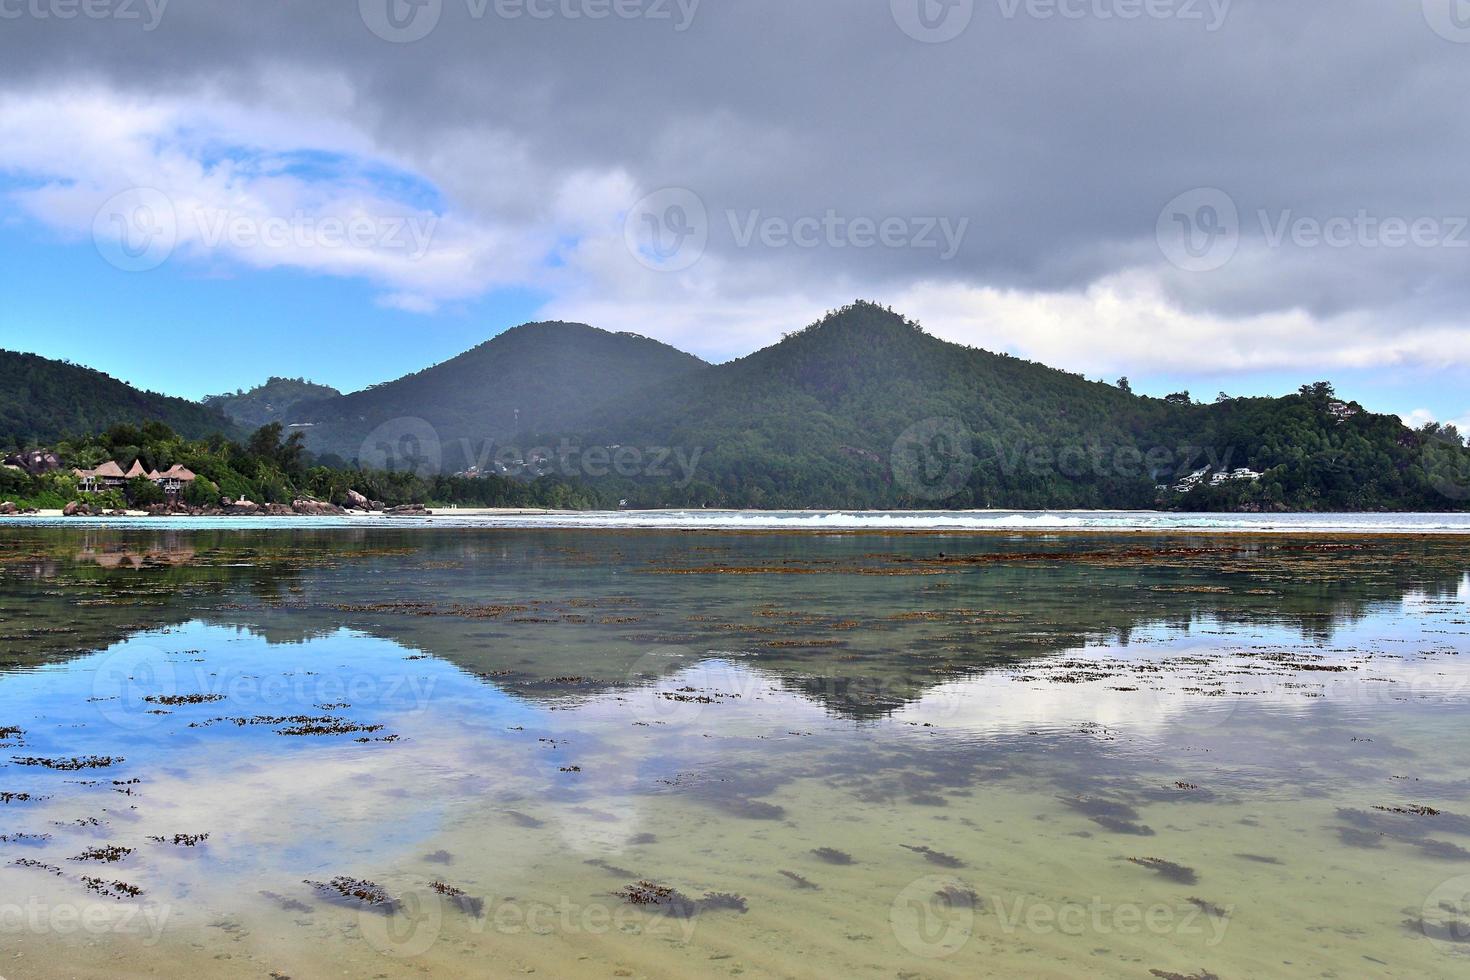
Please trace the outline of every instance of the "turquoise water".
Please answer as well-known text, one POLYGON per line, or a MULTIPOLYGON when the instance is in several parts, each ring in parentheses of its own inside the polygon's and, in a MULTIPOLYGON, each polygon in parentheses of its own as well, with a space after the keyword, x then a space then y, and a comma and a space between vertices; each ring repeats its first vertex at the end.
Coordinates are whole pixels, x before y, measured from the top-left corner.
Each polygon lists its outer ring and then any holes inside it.
POLYGON ((157 529, 157 525, 14 529, 0 545, 0 863, 0 973, 6 976, 399 975, 1028 977, 1457 976, 1470 964, 1470 753, 1463 736, 1470 682, 1470 549, 1454 538, 1030 534, 788 534, 492 528, 157 529))
MULTIPOLYGON (((464 513, 450 508, 436 510, 431 518, 364 516, 333 518, 269 518, 274 527, 305 528, 380 526, 405 528, 422 526, 615 529, 619 528, 729 530, 1024 531, 1067 530, 1079 531, 1154 532, 1187 531, 1235 532, 1470 533, 1470 513, 1385 513, 1257 514, 1132 511, 662 511, 578 512, 519 514, 464 513)), ((84 519, 58 518, 11 518, 6 521, 44 526, 89 525, 168 528, 247 528, 261 526, 262 518, 109 518, 84 519)))

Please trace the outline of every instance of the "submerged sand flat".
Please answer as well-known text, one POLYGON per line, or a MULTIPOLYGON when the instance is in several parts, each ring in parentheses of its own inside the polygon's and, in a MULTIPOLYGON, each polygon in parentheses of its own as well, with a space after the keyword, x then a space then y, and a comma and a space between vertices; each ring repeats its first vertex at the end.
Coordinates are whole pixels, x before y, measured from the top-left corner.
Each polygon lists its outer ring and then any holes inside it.
POLYGON ((1058 977, 1457 976, 1470 968, 1470 751, 1463 736, 1470 684, 1470 547, 1453 538, 1187 535, 857 535, 358 528, 285 531, 75 527, 14 530, 0 552, 0 976, 687 976, 1058 977))

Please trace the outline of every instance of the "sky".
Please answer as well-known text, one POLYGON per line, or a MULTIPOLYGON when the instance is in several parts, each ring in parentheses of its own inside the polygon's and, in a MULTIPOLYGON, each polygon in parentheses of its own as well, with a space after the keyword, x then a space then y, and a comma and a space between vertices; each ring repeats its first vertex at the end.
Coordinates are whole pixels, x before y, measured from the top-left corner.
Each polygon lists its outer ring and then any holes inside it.
POLYGON ((888 304, 944 339, 1004 351, 1155 394, 1279 394, 1323 378, 1368 407, 1419 422, 1470 420, 1470 133, 1462 109, 1470 81, 1470 13, 1461 0, 380 0, 293 3, 277 0, 0 0, 0 346, 76 361, 152 389, 196 398, 285 374, 355 390, 441 361, 523 321, 560 318, 652 336, 717 362, 746 354, 858 297, 888 304))

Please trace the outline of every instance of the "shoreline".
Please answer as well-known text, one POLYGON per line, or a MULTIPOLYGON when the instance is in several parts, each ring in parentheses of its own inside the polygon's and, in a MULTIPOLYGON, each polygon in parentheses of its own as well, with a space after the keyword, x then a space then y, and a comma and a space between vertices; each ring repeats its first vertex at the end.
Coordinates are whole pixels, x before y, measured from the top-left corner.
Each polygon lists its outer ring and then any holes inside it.
POLYGON ((122 530, 247 530, 256 527, 278 530, 334 530, 372 528, 399 530, 538 530, 646 533, 910 536, 1014 536, 1037 537, 1079 536, 1196 535, 1252 537, 1463 538, 1470 535, 1470 512, 1374 512, 1255 514, 1059 510, 1007 511, 795 511, 719 510, 572 511, 531 508, 436 508, 410 515, 357 511, 331 515, 153 515, 131 510, 124 516, 63 516, 59 509, 43 510, 31 515, 0 515, 0 526, 115 528, 122 530))

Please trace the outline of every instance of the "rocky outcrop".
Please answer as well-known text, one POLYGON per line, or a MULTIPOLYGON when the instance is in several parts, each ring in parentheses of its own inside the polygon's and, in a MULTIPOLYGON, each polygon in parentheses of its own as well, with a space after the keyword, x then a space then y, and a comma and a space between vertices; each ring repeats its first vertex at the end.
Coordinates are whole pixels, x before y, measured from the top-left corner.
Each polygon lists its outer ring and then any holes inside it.
POLYGON ((236 516, 253 516, 259 513, 261 509, 260 505, 243 498, 229 505, 226 509, 226 513, 236 516))
POLYGON ((72 501, 65 505, 63 509, 63 516, 69 517, 78 516, 94 516, 98 513, 89 505, 80 501, 72 501))
POLYGON ((20 513, 20 509, 17 505, 10 501, 0 502, 0 515, 15 515, 20 513))
POLYGON ((362 494, 349 488, 346 492, 349 507, 356 510, 369 511, 373 509, 371 502, 362 494))
POLYGON ((392 516, 428 516, 429 512, 422 504, 405 504, 386 509, 385 513, 392 516))
POLYGON ((292 506, 278 503, 267 504, 264 510, 265 516, 293 516, 295 512, 292 506))
POLYGON ((301 499, 293 501, 291 509, 295 514, 305 516, 334 516, 346 513, 344 509, 336 505, 320 501, 301 499))

